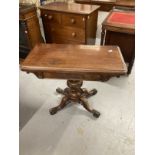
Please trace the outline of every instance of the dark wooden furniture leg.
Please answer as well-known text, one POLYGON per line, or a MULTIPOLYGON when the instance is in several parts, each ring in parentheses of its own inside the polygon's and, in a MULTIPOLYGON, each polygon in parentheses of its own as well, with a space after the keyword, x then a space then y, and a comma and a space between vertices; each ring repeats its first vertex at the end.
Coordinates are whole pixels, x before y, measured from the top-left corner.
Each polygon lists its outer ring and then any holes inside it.
POLYGON ((105 34, 105 30, 103 29, 102 28, 101 36, 101 40, 100 44, 102 47, 103 43, 105 34))
POLYGON ((61 102, 58 106, 54 107, 49 110, 50 114, 53 115, 57 113, 57 111, 63 109, 69 102, 67 101, 69 101, 67 96, 64 96, 61 101, 61 102))
POLYGON ((59 88, 55 90, 59 93, 64 95, 64 97, 62 99, 61 103, 57 106, 53 108, 52 107, 49 111, 51 115, 53 115, 57 113, 57 111, 63 109, 66 105, 72 101, 76 102, 82 105, 83 105, 84 108, 88 111, 92 113, 94 117, 98 118, 100 115, 100 113, 96 110, 90 108, 87 100, 85 99, 88 98, 96 94, 98 90, 94 89, 90 91, 86 91, 88 90, 84 88, 82 89, 81 87, 83 83, 83 81, 79 80, 68 80, 67 83, 68 87, 64 89, 65 90, 59 88))
POLYGON ((135 57, 135 53, 134 51, 133 56, 131 62, 129 63, 127 75, 129 75, 131 72, 134 62, 135 57))
POLYGON ((92 113, 94 117, 98 118, 100 115, 100 114, 97 110, 93 109, 90 108, 89 105, 88 101, 84 98, 83 97, 81 98, 80 99, 81 106, 82 104, 84 108, 88 111, 92 113))

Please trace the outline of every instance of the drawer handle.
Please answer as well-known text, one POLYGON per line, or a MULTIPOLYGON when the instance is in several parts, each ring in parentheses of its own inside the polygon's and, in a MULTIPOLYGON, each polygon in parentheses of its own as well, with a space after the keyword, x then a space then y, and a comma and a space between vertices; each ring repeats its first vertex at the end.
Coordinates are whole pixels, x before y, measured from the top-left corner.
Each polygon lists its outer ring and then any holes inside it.
POLYGON ((25 30, 25 34, 29 33, 27 32, 29 31, 25 30))
POLYGON ((83 17, 82 20, 85 21, 85 17, 83 17))
POLYGON ((73 24, 75 23, 75 19, 73 17, 71 20, 72 25, 73 24))
POLYGON ((46 17, 47 17, 47 14, 43 15, 46 17))
POLYGON ((72 34, 72 37, 76 37, 76 33, 74 31, 72 34))
POLYGON ((48 16, 49 21, 50 20, 53 19, 53 16, 48 16))

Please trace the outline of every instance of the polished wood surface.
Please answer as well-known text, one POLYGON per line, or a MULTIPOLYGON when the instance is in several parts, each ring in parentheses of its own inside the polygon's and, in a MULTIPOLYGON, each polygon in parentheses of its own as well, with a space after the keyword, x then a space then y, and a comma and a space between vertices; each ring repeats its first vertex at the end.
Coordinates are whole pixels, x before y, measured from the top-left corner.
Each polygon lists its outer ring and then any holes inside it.
POLYGON ((30 72, 40 72, 44 73, 44 76, 52 78, 60 78, 75 79, 94 80, 98 80, 104 77, 104 75, 121 75, 126 73, 126 66, 124 62, 123 58, 119 49, 117 46, 103 46, 77 45, 55 44, 39 44, 33 49, 27 58, 23 63, 21 66, 21 69, 30 72))
POLYGON ((135 7, 135 1, 133 0, 116 0, 115 5, 116 6, 130 7, 133 8, 135 7))
POLYGON ((68 13, 76 13, 84 15, 88 15, 90 14, 99 8, 99 6, 93 5, 94 6, 90 5, 86 5, 74 3, 58 2, 52 2, 54 3, 50 3, 39 7, 41 9, 53 11, 68 13))
POLYGON ((83 43, 85 42, 85 31, 82 29, 70 27, 65 27, 61 28, 63 27, 59 25, 53 25, 52 28, 52 38, 53 42, 58 43, 59 43, 59 41, 62 37, 62 40, 66 40, 66 39, 71 42, 74 41, 80 42, 83 43), (58 42, 57 40, 58 38, 58 42))
POLYGON ((78 3, 82 2, 81 3, 96 4, 98 5, 105 4, 113 4, 117 1, 115 0, 75 0, 75 2, 80 2, 78 3))
POLYGON ((98 5, 100 6, 100 10, 103 11, 108 11, 113 10, 111 9, 115 6, 120 6, 134 8, 135 6, 135 4, 134 0, 75 0, 76 3, 81 4, 85 4, 98 5))
POLYGON ((97 27, 97 20, 98 10, 99 6, 83 5, 82 4, 70 3, 55 2, 44 6, 40 7, 41 11, 41 15, 43 23, 46 41, 48 43, 66 43, 71 44, 69 43, 76 44, 95 44, 96 33, 97 27))
POLYGON ((94 5, 99 5, 100 6, 99 10, 106 11, 110 11, 114 5, 114 4, 116 0, 75 0, 76 3, 81 4, 89 4, 93 6, 94 5))
POLYGON ((25 32, 28 36, 30 40, 30 45, 32 49, 36 44, 36 43, 40 43, 43 42, 40 29, 39 23, 37 15, 36 8, 35 6, 32 7, 24 9, 20 8, 19 20, 24 21, 25 21, 27 26, 27 30, 25 30, 25 32))
POLYGON ((81 16, 73 14, 65 14, 63 15, 62 16, 62 24, 65 26, 75 27, 78 28, 83 28, 81 29, 85 28, 85 22, 82 20, 85 20, 85 18, 81 16))
POLYGON ((122 24, 113 23, 109 23, 108 20, 112 13, 114 12, 118 12, 131 13, 131 11, 134 15, 134 12, 133 11, 117 10, 112 10, 105 20, 102 24, 101 41, 101 45, 118 45, 120 48, 125 61, 128 65, 128 74, 132 73, 131 72, 134 61, 135 55, 135 25, 133 24, 126 24, 120 23, 122 24))

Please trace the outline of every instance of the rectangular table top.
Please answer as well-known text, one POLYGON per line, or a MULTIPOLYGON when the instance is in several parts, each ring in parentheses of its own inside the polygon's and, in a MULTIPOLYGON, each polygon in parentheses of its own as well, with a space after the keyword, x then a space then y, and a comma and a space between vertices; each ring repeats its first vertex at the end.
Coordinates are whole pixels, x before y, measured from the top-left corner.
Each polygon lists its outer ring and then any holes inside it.
MULTIPOLYGON (((24 61, 21 66, 21 69, 24 71, 35 73, 35 72, 40 73, 38 72, 56 73, 58 73, 51 77, 56 78, 61 78, 61 74, 63 74, 63 79, 64 77, 64 73, 68 77, 72 75, 76 78, 76 75, 81 74, 87 74, 88 76, 99 75, 107 75, 105 74, 114 75, 121 75, 126 73, 127 69, 124 60, 120 51, 119 47, 115 46, 109 46, 87 45, 79 45, 57 44, 39 44, 34 47, 30 53, 24 61)), ((87 80, 87 76, 85 79, 87 80)))
POLYGON ((116 12, 112 12, 107 21, 109 23, 118 24, 122 25, 120 24, 124 25, 125 24, 129 26, 134 26, 135 22, 135 14, 132 12, 126 13, 128 12, 120 12, 114 11, 116 12))
POLYGON ((123 32, 130 33, 134 34, 135 32, 135 12, 133 11, 117 10, 112 10, 104 21, 103 20, 102 26, 105 30, 106 29, 114 31, 123 32))
POLYGON ((71 13, 81 14, 88 15, 100 8, 100 6, 94 5, 80 4, 74 3, 58 2, 53 2, 39 7, 40 9, 54 11, 60 12, 71 13))

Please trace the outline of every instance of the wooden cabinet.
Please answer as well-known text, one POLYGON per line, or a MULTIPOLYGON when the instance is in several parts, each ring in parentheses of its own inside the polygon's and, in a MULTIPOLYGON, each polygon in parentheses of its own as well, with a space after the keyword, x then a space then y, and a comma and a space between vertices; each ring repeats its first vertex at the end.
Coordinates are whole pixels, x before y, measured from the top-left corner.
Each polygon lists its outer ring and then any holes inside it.
POLYGON ((120 47, 123 57, 125 61, 128 65, 128 72, 126 73, 130 74, 131 72, 134 61, 135 55, 135 11, 134 13, 133 9, 128 9, 124 8, 124 10, 114 9, 110 12, 106 19, 103 21, 102 26, 101 41, 101 45, 117 45, 120 47))
POLYGON ((63 43, 82 44, 95 44, 96 33, 97 27, 97 20, 98 10, 99 6, 95 6, 87 5, 72 3, 56 2, 54 2, 40 7, 41 12, 41 16, 43 24, 46 41, 48 43, 63 43))
POLYGON ((19 17, 19 57, 21 58, 25 58, 28 54, 31 49, 38 43, 43 42, 43 40, 41 34, 39 23, 38 19, 35 5, 29 4, 20 4, 19 17))

